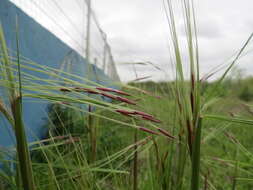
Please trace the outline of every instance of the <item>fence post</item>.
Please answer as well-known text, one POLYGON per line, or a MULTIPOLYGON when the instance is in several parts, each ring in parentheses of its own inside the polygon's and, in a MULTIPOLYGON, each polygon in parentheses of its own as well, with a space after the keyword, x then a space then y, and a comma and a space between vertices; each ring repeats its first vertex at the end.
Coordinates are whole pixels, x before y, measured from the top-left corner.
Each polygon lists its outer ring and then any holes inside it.
POLYGON ((104 42, 103 57, 103 66, 102 66, 104 73, 105 71, 106 62, 107 50, 107 37, 105 33, 104 34, 104 42))
POLYGON ((87 0, 87 19, 86 34, 86 58, 89 63, 90 60, 90 33, 91 17, 91 0, 87 0))

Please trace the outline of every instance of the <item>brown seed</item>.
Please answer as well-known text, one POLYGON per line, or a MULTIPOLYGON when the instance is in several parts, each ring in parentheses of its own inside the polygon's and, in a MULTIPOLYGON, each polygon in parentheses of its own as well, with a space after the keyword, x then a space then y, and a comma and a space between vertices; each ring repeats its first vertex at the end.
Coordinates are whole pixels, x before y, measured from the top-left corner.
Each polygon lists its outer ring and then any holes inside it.
POLYGON ((92 94, 98 94, 100 93, 92 89, 88 88, 75 87, 74 90, 74 91, 79 92, 86 92, 92 94))
POLYGON ((123 115, 125 115, 131 117, 132 117, 130 114, 134 113, 129 111, 123 110, 117 110, 115 111, 123 115))
POLYGON ((101 95, 112 99, 117 100, 117 96, 112 95, 110 94, 104 93, 100 93, 101 95))
POLYGON ((76 87, 73 89, 77 92, 82 92, 83 91, 82 88, 78 87, 76 87))
POLYGON ((170 138, 175 139, 175 137, 170 134, 166 131, 164 129, 158 128, 158 131, 162 133, 164 135, 170 138))
POLYGON ((131 96, 131 95, 125 92, 118 90, 114 90, 114 92, 122 95, 131 96))
POLYGON ((70 103, 66 102, 61 102, 61 104, 68 105, 70 105, 70 103))
POLYGON ((71 92, 71 90, 66 88, 60 88, 59 90, 63 92, 71 92))
POLYGON ((110 88, 106 88, 99 87, 95 88, 102 91, 111 92, 117 93, 122 95, 131 96, 131 95, 125 92, 118 90, 110 88))
POLYGON ((119 109, 115 111, 117 112, 127 114, 131 114, 135 113, 130 111, 124 110, 119 109))
POLYGON ((129 100, 129 99, 118 96, 117 95, 116 99, 122 102, 123 102, 130 104, 135 105, 137 104, 133 101, 129 100))
POLYGON ((85 92, 92 94, 100 94, 100 93, 92 89, 86 88, 79 88, 81 89, 85 92))
POLYGON ((156 132, 149 129, 143 127, 139 127, 139 130, 141 130, 145 132, 146 132, 153 134, 158 135, 160 134, 156 132))
POLYGON ((57 140, 61 140, 67 137, 65 136, 56 136, 53 138, 57 140))
POLYGON ((153 119, 153 116, 144 112, 138 111, 134 111, 134 114, 143 116, 152 117, 153 119))
POLYGON ((157 123, 161 123, 161 121, 152 117, 144 116, 142 116, 143 119, 151 121, 157 123))

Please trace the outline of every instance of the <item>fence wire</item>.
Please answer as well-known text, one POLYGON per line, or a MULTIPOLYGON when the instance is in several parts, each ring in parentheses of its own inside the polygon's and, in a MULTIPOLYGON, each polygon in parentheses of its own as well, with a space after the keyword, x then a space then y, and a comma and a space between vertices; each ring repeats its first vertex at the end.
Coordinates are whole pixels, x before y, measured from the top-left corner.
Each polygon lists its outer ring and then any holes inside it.
POLYGON ((116 81, 120 80, 116 69, 114 60, 112 54, 111 49, 107 41, 106 35, 100 26, 95 13, 92 7, 92 0, 24 0, 9 0, 52 33, 76 51, 90 62, 90 63, 95 64, 98 68, 102 69, 107 76, 116 81))

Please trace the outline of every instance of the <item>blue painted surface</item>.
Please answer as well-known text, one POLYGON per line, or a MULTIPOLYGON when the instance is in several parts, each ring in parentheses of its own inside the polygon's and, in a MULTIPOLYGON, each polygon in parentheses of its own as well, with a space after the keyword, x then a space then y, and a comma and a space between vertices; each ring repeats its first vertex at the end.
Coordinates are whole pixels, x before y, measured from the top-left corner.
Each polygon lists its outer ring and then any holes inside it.
MULTIPOLYGON (((18 16, 19 24, 19 29, 20 51, 21 55, 37 63, 59 69, 64 58, 68 55, 72 56, 73 66, 72 64, 71 73, 85 77, 85 75, 88 62, 76 52, 43 27, 28 16, 13 4, 7 0, 1 0, 0 5, 0 20, 3 27, 8 48, 16 51, 16 15, 18 16)), ((28 141, 31 142, 43 138, 48 130, 44 127, 47 122, 47 108, 49 104, 47 101, 42 102, 37 100, 37 103, 31 98, 25 98, 23 101, 23 113, 28 141)), ((10 125, 0 112, 0 151, 2 147, 13 147, 15 144, 15 140, 13 132, 10 125)), ((93 66, 94 71, 100 79, 96 82, 108 81, 103 84, 109 86, 111 80, 98 68, 93 66)), ((34 75, 44 78, 49 78, 45 74, 37 73, 31 73, 34 75)), ((0 86, 0 94, 3 99, 4 97, 3 90, 0 86)))

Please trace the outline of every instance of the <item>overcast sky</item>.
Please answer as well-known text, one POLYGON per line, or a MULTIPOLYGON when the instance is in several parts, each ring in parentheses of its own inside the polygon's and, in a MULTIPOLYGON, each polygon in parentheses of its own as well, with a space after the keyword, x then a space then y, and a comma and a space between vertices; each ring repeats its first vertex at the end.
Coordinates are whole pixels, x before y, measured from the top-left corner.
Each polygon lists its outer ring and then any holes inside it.
MULTIPOLYGON (((169 36, 169 29, 166 20, 164 8, 161 0, 93 0, 93 4, 99 20, 102 27, 107 34, 113 51, 116 62, 120 63, 123 62, 140 61, 140 60, 153 62, 164 70, 170 76, 170 64, 168 44, 169 36)), ((195 1, 199 44, 201 68, 202 74, 209 72, 210 69, 220 64, 236 52, 243 44, 253 31, 253 17, 252 13, 253 7, 253 0, 198 0, 195 1)), ((138 66, 138 77, 143 77, 151 75, 155 80, 164 79, 164 73, 156 70, 154 68, 145 66, 138 66)), ((244 72, 253 73, 253 57, 251 53, 240 60, 239 65, 247 71, 244 72)), ((121 66, 117 66, 118 70, 123 80, 135 79, 133 68, 128 68, 121 66), (130 69, 130 73, 125 71, 130 69)), ((184 32, 180 32, 179 38, 185 38, 184 32)))
MULTIPOLYGON (((123 81, 128 81, 136 78, 133 66, 122 66, 122 63, 131 62, 147 61, 151 62, 162 69, 162 71, 157 70, 152 66, 136 66, 137 76, 142 77, 152 76, 152 80, 161 80, 173 78, 173 73, 170 66, 169 35, 169 29, 162 0, 91 0, 93 9, 96 13, 99 22, 103 29, 106 33, 116 62, 118 71, 120 76, 123 81)), ((201 73, 203 75, 207 73, 214 67, 221 64, 231 56, 237 52, 253 31, 253 0, 195 0, 196 15, 199 45, 201 73)), ((85 47, 80 50, 79 44, 85 44, 82 38, 85 33, 85 25, 83 21, 87 15, 83 6, 84 0, 43 0, 39 1, 31 0, 11 0, 24 7, 30 7, 26 11, 42 24, 68 44, 80 51, 84 52, 85 47), (63 14, 55 2, 63 9, 66 15, 63 14), (78 42, 73 43, 73 36, 78 42), (43 13, 38 7, 43 7, 43 13), (69 18, 72 20, 70 23, 69 18)), ((249 53, 241 59, 238 64, 248 74, 253 73, 253 66, 252 62, 253 58, 253 42, 248 49, 249 53)), ((93 53, 102 53, 103 45, 98 41, 92 40, 93 53)), ((183 23, 179 16, 177 22, 179 29, 179 37, 182 41, 186 39, 183 28, 183 23)), ((99 35, 92 29, 93 40, 99 35)), ((184 49, 182 57, 185 61, 187 53, 184 49)), ((178 0, 172 2, 179 2, 178 0)))

